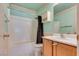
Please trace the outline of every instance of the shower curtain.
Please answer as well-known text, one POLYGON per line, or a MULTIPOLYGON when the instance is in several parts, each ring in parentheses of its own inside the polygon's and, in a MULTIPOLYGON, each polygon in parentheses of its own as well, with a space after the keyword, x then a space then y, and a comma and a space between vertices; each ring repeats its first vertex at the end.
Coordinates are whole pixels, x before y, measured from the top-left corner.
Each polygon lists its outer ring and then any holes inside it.
POLYGON ((35 43, 39 44, 43 42, 42 35, 43 37, 43 28, 42 17, 40 16, 38 16, 38 27, 37 31, 38 29, 37 34, 37 42, 35 43))
MULTIPOLYGON (((34 49, 35 39, 34 38, 36 37, 33 37, 37 34, 33 32, 34 30, 35 29, 36 31, 37 28, 34 28, 33 23, 34 21, 31 20, 33 19, 27 18, 16 16, 12 16, 10 17, 9 28, 10 37, 9 42, 9 46, 10 50, 9 48, 10 52, 9 50, 9 55, 14 55, 14 56, 18 55, 16 56, 20 55, 23 56, 21 55, 25 56, 29 56, 34 55, 34 49), (11 40, 10 41, 10 39, 11 39, 11 40)), ((36 25, 36 24, 35 23, 35 25, 36 25)))

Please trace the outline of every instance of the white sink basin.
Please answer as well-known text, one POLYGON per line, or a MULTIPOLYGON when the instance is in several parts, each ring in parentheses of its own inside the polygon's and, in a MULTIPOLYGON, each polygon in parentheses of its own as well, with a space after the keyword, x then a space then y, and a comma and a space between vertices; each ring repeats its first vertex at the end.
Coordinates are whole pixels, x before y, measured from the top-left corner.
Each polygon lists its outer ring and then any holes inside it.
POLYGON ((77 39, 75 38, 70 38, 72 37, 68 38, 70 37, 65 37, 57 36, 53 36, 51 37, 57 39, 62 40, 66 40, 72 42, 77 42, 77 39))
POLYGON ((77 39, 71 38, 65 38, 66 40, 73 43, 76 42, 77 44, 77 39))

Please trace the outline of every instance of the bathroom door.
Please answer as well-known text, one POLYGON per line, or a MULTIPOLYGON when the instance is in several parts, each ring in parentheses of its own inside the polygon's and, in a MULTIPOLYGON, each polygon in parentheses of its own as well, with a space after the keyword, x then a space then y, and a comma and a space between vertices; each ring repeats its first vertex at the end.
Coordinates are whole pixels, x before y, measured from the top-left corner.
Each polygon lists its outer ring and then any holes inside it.
POLYGON ((5 23, 4 20, 4 8, 3 4, 0 4, 0 56, 8 55, 7 54, 7 39, 4 39, 7 37, 5 37, 4 24, 5 23))
POLYGON ((9 39, 8 43, 8 47, 9 53, 8 51, 9 55, 12 55, 17 56, 15 55, 20 56, 24 56, 31 55, 32 51, 33 47, 32 49, 33 45, 32 47, 32 42, 31 37, 32 39, 31 35, 32 31, 31 32, 32 28, 31 30, 32 26, 31 28, 32 25, 31 20, 29 18, 25 18, 17 16, 12 16, 11 14, 9 22, 9 28, 8 26, 9 30, 8 28, 10 36, 9 39))

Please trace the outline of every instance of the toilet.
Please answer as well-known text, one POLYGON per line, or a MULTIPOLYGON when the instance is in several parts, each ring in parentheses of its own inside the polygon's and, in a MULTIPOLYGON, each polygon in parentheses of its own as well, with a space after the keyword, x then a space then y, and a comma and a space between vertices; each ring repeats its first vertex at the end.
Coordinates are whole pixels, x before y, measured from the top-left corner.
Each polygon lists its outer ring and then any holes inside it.
POLYGON ((36 56, 42 56, 42 50, 43 44, 34 44, 35 49, 34 54, 36 56))

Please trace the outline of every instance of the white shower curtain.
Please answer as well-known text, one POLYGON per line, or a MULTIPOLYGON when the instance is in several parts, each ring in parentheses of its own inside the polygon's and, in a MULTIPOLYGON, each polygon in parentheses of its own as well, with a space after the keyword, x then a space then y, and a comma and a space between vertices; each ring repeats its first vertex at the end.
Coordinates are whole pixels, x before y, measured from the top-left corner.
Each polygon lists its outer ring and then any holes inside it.
POLYGON ((26 56, 30 55, 28 56, 34 55, 34 45, 36 41, 37 29, 37 22, 32 20, 31 18, 27 18, 16 16, 11 16, 9 20, 10 20, 10 21, 8 25, 9 25, 9 30, 8 28, 10 35, 9 42, 8 46, 9 44, 9 55, 15 55, 15 56, 17 55, 20 56, 18 55, 22 56, 26 56))

